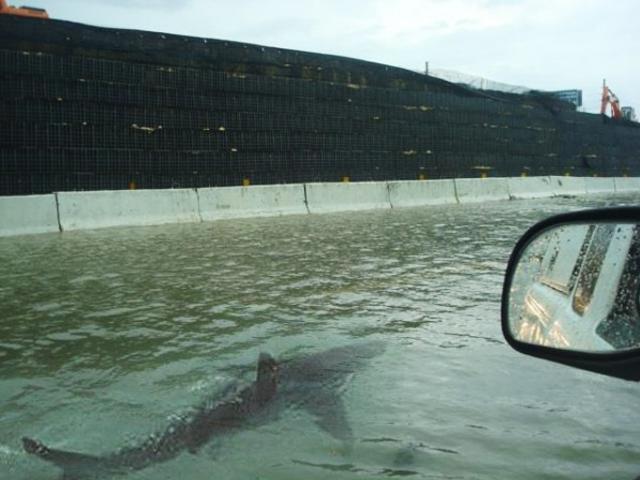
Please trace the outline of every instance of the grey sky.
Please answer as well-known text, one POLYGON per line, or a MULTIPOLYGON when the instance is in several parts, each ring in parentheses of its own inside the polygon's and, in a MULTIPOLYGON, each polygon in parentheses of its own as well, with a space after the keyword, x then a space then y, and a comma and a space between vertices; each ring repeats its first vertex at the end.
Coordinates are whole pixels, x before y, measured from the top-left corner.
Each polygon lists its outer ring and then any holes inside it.
POLYGON ((232 40, 354 57, 419 70, 429 61, 432 67, 456 70, 502 82, 548 90, 578 88, 583 90, 586 111, 598 111, 601 85, 603 77, 624 105, 632 105, 640 112, 640 63, 638 59, 640 35, 637 23, 640 16, 640 2, 633 0, 598 1, 594 0, 369 0, 310 0, 99 0, 24 0, 30 5, 46 8, 52 17, 104 26, 150 30, 232 40))

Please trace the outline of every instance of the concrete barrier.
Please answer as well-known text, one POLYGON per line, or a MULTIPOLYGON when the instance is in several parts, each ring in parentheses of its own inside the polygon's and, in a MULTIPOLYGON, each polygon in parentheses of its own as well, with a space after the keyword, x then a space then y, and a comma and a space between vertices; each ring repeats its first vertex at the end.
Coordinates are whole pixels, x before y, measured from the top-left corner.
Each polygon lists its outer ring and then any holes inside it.
POLYGON ((129 226, 195 222, 207 220, 293 214, 318 213, 442 204, 480 202, 513 198, 530 198, 554 195, 578 195, 608 193, 640 192, 640 178, 570 177, 539 177, 374 182, 340 183, 320 183, 196 189, 116 191, 62 192, 55 194, 12 197, 0 197, 0 236, 4 236, 119 226, 129 226))
POLYGON ((59 228, 57 212, 56 201, 54 194, 49 194, 45 195, 15 196, 8 196, 0 197, 0 236, 5 236, 54 232, 58 232, 59 228))
POLYGON ((640 177, 614 177, 614 184, 616 193, 633 192, 640 192, 640 177))
POLYGON ((555 196, 566 195, 585 195, 586 193, 585 177, 556 176, 549 176, 555 196))
POLYGON ((198 202, 196 193, 194 189, 171 189, 169 190, 135 190, 76 192, 61 192, 57 194, 58 198, 59 216, 62 230, 90 229, 117 226, 150 225, 170 223, 178 223, 199 222, 198 202))
POLYGON ((615 189, 614 179, 610 177, 584 177, 586 192, 587 194, 614 193, 615 189))
POLYGON ((289 214, 304 214, 308 213, 305 201, 304 184, 291 184, 289 185, 272 185, 241 187, 221 187, 197 189, 199 201, 200 214, 203 221, 208 221, 226 218, 239 218, 265 216, 273 216, 289 214))
POLYGON ((456 195, 460 203, 469 203, 500 200, 506 200, 510 199, 507 178, 485 178, 483 179, 455 179, 456 195))
POLYGON ((390 203, 393 208, 457 203, 455 192, 454 180, 417 180, 415 181, 388 181, 390 203))
POLYGON ((510 197, 516 199, 522 199, 546 197, 550 197, 554 195, 554 190, 549 176, 540 176, 538 177, 515 177, 507 179, 510 197))
POLYGON ((332 212, 391 208, 387 182, 356 182, 354 183, 313 183, 305 184, 307 203, 310 213, 325 213, 332 212))

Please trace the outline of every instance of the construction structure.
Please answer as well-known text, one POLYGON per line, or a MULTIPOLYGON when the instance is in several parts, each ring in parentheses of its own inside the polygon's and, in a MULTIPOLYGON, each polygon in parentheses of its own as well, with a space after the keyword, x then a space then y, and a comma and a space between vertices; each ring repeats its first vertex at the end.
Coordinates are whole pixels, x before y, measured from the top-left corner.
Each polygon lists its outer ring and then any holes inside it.
POLYGON ((350 180, 354 181, 537 175, 606 176, 640 176, 640 126, 636 122, 576 111, 576 105, 540 91, 521 94, 477 90, 400 68, 348 58, 218 40, 140 31, 104 28, 32 16, 0 15, 0 109, 3 113, 0 134, 0 195, 17 195, 79 190, 104 190, 222 186, 350 180))

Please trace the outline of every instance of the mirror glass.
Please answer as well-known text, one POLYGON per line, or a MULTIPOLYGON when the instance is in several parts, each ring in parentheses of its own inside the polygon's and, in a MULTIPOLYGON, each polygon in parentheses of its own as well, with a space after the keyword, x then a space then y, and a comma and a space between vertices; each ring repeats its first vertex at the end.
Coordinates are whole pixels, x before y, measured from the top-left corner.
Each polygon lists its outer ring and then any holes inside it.
POLYGON ((574 223, 557 225, 542 232, 531 240, 520 256, 514 273, 508 300, 508 323, 512 337, 523 342, 568 350, 588 352, 609 352, 640 347, 640 225, 633 223, 603 223, 578 224, 574 223))

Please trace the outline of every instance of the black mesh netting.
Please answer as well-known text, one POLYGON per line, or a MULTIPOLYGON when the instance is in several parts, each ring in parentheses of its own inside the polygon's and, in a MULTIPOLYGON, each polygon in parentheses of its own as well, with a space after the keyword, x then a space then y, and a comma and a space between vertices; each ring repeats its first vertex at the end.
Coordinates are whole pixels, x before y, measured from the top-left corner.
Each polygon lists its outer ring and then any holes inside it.
POLYGON ((123 189, 134 181, 138 188, 159 188, 240 185, 245 177, 255 184, 325 181, 337 181, 345 175, 353 181, 478 176, 480 171, 493 176, 542 175, 640 175, 640 129, 633 123, 612 121, 597 115, 575 112, 569 105, 542 94, 519 95, 479 92, 407 70, 352 59, 221 41, 144 32, 97 28, 60 21, 25 19, 4 16, 0 18, 0 195, 23 194, 70 190, 123 189))

